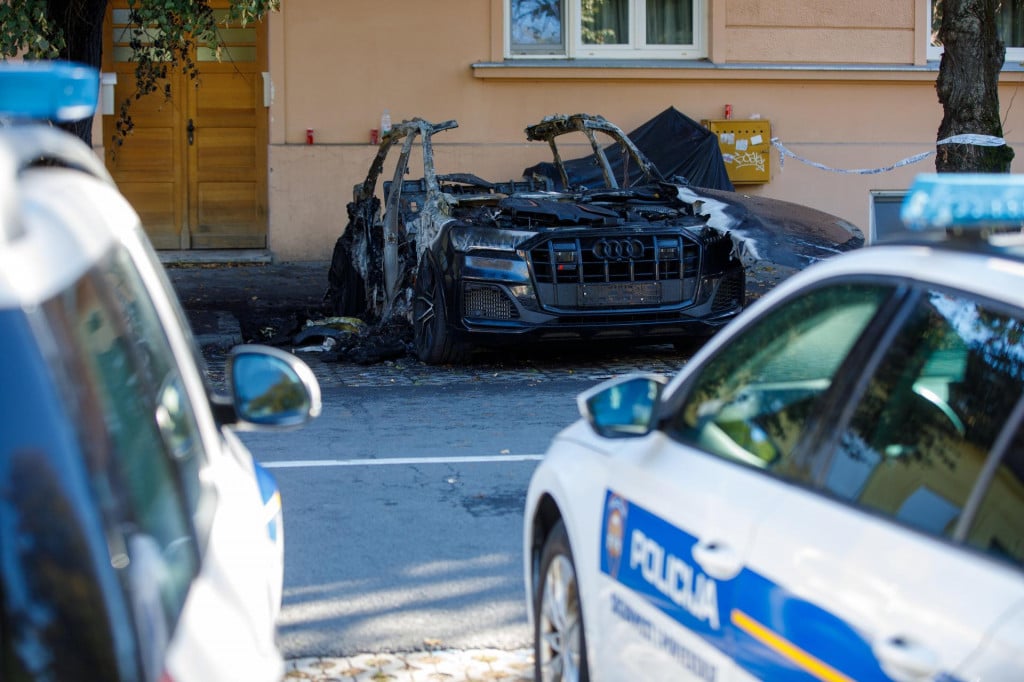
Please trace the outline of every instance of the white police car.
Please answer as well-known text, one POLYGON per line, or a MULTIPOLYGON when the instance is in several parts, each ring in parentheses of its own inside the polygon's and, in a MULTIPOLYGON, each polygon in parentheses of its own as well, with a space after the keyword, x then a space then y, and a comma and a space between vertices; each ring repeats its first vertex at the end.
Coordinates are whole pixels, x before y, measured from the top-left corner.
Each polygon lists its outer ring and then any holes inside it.
POLYGON ((919 178, 903 206, 906 224, 941 228, 897 244, 873 246, 817 264, 782 283, 707 344, 673 379, 635 375, 613 379, 579 396, 582 419, 557 435, 529 486, 524 525, 525 573, 539 680, 1024 680, 1024 301, 1024 176, 932 175, 919 178))
POLYGON ((280 680, 285 668, 275 641, 275 620, 281 605, 283 554, 280 499, 274 481, 228 428, 295 427, 320 412, 319 388, 308 366, 285 352, 258 346, 237 347, 228 362, 229 397, 210 393, 196 363, 201 362, 183 314, 132 208, 117 190, 96 154, 78 139, 55 128, 19 119, 71 120, 91 115, 99 91, 96 71, 68 64, 0 64, 0 345, 0 680, 105 680, 181 682, 192 680, 280 680))

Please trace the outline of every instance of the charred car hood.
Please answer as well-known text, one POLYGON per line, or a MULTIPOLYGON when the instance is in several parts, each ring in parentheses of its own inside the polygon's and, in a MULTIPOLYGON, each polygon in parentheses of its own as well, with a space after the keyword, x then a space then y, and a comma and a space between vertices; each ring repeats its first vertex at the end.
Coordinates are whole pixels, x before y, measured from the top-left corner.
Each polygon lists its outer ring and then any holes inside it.
POLYGON ((864 246, 864 234, 856 226, 836 216, 805 206, 780 200, 746 195, 741 193, 683 186, 679 188, 680 197, 686 201, 699 202, 697 212, 706 216, 710 227, 730 234, 737 249, 737 255, 747 269, 749 285, 763 292, 792 274, 815 262, 864 246))
POLYGON ((623 221, 618 212, 597 205, 549 199, 513 196, 501 200, 498 205, 499 209, 508 212, 512 220, 517 224, 562 225, 589 226, 620 225, 623 221))
MULTIPOLYGON (((784 269, 789 274, 820 260, 863 246, 865 236, 856 226, 836 216, 799 204, 734 192, 681 185, 664 185, 575 193, 527 193, 505 197, 496 205, 508 229, 534 231, 560 227, 609 227, 636 224, 656 228, 659 223, 699 229, 706 226, 733 238, 737 256, 747 268, 767 265, 784 269)), ((494 226, 494 220, 469 220, 465 222, 494 226)))
POLYGON ((799 204, 725 191, 680 187, 680 194, 689 201, 701 201, 699 212, 709 216, 708 225, 729 233, 743 242, 742 259, 746 265, 753 261, 770 261, 782 266, 802 268, 818 260, 863 246, 865 236, 857 227, 837 217, 799 204))

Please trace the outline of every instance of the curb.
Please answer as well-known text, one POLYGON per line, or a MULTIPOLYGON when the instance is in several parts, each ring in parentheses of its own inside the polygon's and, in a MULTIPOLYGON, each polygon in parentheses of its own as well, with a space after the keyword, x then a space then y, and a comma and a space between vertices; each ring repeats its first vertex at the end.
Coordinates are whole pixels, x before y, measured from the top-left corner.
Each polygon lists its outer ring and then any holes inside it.
POLYGON ((500 680, 506 682, 528 682, 533 680, 534 662, 532 649, 509 651, 490 649, 448 650, 385 654, 362 654, 350 657, 320 657, 293 659, 286 662, 285 681, 306 680, 317 682, 442 682, 473 682, 487 680, 500 680))

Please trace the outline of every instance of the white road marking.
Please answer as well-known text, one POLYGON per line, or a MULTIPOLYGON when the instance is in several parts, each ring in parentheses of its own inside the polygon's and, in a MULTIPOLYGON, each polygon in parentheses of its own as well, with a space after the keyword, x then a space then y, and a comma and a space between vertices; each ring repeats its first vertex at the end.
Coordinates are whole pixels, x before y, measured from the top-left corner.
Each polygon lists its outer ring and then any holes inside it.
POLYGON ((262 466, 274 469, 297 468, 336 467, 410 465, 437 464, 460 464, 538 461, 543 459, 543 455, 535 454, 519 455, 472 456, 462 457, 414 457, 371 459, 328 460, 310 460, 276 461, 261 462, 262 466))

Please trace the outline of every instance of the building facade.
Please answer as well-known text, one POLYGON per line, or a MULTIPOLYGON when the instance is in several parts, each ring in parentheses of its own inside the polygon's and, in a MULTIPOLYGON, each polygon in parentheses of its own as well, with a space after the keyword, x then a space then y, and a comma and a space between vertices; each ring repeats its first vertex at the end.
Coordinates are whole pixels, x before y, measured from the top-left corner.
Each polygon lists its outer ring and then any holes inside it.
MULTIPOLYGON (((744 0, 431 0, 287 0, 261 25, 226 30, 227 62, 199 53, 201 77, 197 88, 178 77, 168 99, 157 95, 135 105, 136 129, 120 147, 109 143, 116 114, 105 114, 95 142, 106 150, 109 167, 142 213, 160 249, 259 248, 281 261, 326 260, 346 221, 346 205, 376 153, 371 137, 386 110, 393 121, 418 117, 437 122, 456 118, 460 127, 435 137, 436 165, 445 172, 468 171, 492 181, 519 178, 523 169, 551 156, 544 144, 527 142, 522 129, 552 113, 598 113, 629 131, 671 106, 697 121, 733 120, 723 144, 734 160, 757 150, 767 166, 754 182, 737 185, 737 191, 796 202, 833 213, 871 232, 872 216, 922 172, 934 171, 933 156, 900 166, 906 160, 933 153, 942 112, 935 90, 940 47, 933 45, 932 14, 941 11, 941 0, 868 0, 858 3, 744 0)), ((1003 27, 1009 49, 999 85, 1005 142, 1018 149, 1024 144, 1024 101, 1014 104, 1024 74, 1020 1, 1004 3, 1003 27)), ((131 82, 130 65, 117 60, 128 39, 118 34, 119 4, 113 3, 103 71, 118 74, 117 102, 131 82)))

